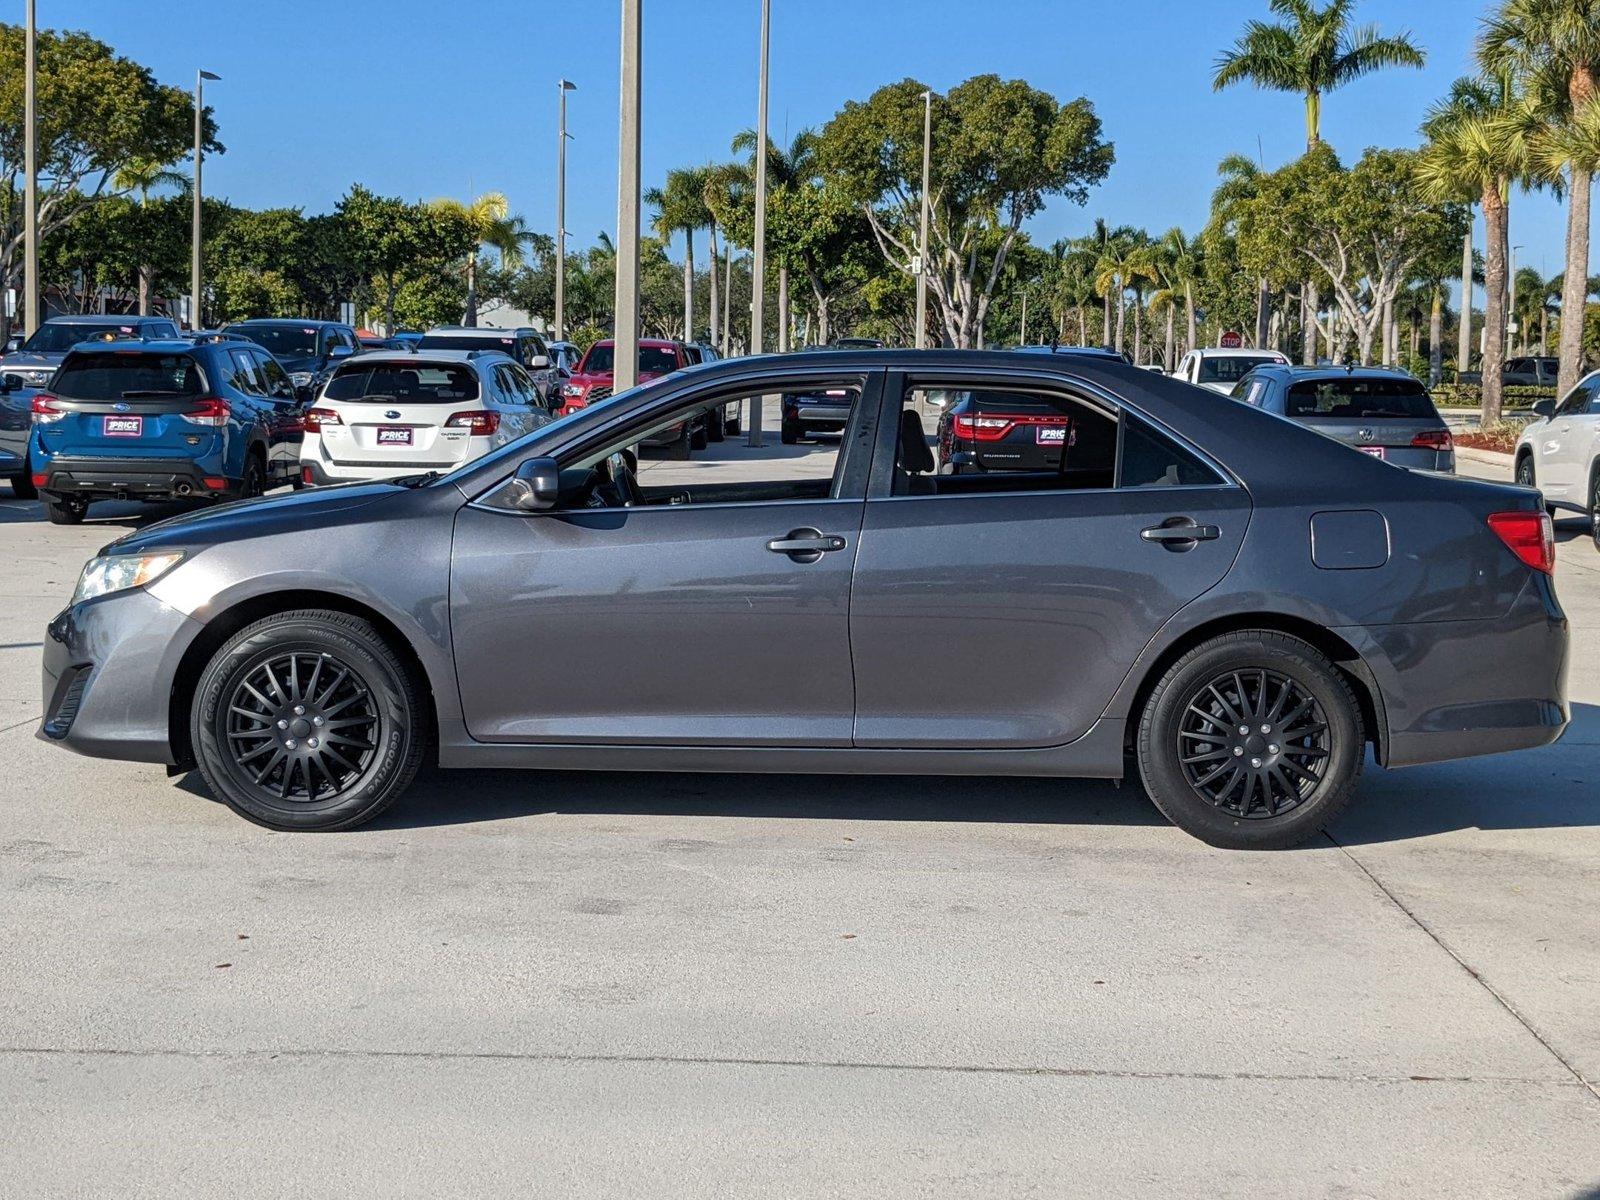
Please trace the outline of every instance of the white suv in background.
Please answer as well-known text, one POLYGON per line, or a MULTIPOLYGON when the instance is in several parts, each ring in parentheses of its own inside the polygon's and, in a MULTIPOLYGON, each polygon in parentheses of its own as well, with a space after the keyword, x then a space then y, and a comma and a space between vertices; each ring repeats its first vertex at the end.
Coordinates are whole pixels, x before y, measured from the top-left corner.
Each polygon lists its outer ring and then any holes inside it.
POLYGON ((1186 353, 1171 376, 1224 395, 1229 395, 1236 384, 1253 368, 1266 365, 1289 365, 1289 359, 1280 352, 1264 349, 1200 348, 1186 353))
POLYGON ((1600 546, 1600 371, 1583 377, 1575 387, 1557 402, 1546 400, 1534 404, 1535 418, 1522 432, 1515 451, 1515 478, 1518 483, 1539 488, 1549 506, 1583 512, 1590 516, 1596 540, 1600 546))
POLYGON ((553 417, 524 367, 498 351, 369 352, 343 361, 324 384, 312 408, 307 409, 300 462, 303 483, 314 485, 381 480, 430 471, 450 471, 550 421, 553 417))

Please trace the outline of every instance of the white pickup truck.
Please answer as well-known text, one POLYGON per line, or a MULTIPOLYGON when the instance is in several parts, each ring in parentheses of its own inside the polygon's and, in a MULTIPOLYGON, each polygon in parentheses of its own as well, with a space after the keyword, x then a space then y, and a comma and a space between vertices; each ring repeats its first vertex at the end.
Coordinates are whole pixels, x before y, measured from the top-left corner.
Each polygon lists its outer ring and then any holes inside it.
POLYGON ((1289 364, 1289 359, 1280 352, 1262 349, 1244 349, 1203 348, 1190 351, 1184 355, 1171 377, 1202 387, 1227 396, 1242 377, 1255 367, 1268 364, 1289 364))

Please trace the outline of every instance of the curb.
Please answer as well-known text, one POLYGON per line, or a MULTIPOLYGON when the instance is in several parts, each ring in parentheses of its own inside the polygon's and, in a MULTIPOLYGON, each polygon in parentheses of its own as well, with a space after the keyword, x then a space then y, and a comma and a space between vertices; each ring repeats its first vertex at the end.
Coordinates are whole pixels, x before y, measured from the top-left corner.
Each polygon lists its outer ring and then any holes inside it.
POLYGON ((1488 465, 1500 466, 1510 471, 1514 465, 1514 456, 1509 453, 1499 452, 1469 447, 1458 446, 1454 449, 1457 458, 1488 465))

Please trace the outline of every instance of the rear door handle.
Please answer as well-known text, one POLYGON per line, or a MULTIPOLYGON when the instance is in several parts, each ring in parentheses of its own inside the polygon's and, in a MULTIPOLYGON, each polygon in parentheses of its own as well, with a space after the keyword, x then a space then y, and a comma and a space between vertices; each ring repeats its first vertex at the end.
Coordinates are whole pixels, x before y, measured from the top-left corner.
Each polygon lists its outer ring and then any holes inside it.
POLYGON ((1188 517, 1176 517, 1167 519, 1161 525, 1142 529, 1140 535, 1143 540, 1171 546, 1191 545, 1201 541, 1217 540, 1221 532, 1219 526, 1196 524, 1188 517))
POLYGON ((785 537, 770 539, 766 544, 766 549, 772 552, 787 554, 793 561, 805 563, 818 561, 823 553, 841 550, 848 544, 842 536, 824 534, 813 528, 800 528, 790 531, 785 537))

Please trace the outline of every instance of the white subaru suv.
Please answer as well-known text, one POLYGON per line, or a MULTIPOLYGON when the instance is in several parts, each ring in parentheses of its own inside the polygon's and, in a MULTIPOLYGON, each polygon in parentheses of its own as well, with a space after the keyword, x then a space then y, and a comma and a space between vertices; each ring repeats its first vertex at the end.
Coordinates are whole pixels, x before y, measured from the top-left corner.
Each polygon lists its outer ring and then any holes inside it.
POLYGON ((381 352, 356 355, 341 362, 323 386, 312 408, 306 409, 300 462, 302 483, 312 485, 383 480, 430 471, 450 471, 548 422, 553 418, 525 368, 501 352, 486 350, 440 350, 425 352, 381 352))
POLYGON ((1586 513, 1590 518, 1596 542, 1600 546, 1600 371, 1584 376, 1575 387, 1557 402, 1546 400, 1534 404, 1535 418, 1522 432, 1515 451, 1515 480, 1520 484, 1539 487, 1549 508, 1586 513))

